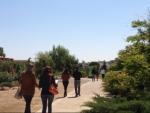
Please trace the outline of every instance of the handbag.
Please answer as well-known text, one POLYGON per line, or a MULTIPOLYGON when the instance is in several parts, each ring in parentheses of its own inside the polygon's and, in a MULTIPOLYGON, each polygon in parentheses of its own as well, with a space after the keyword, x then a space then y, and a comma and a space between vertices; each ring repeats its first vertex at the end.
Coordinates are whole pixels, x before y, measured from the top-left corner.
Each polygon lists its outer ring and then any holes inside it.
POLYGON ((53 85, 49 86, 49 89, 48 89, 50 93, 54 94, 52 95, 57 95, 59 93, 57 87, 56 87, 53 85))
POLYGON ((22 98, 21 91, 21 87, 19 86, 16 92, 14 97, 17 99, 21 99, 22 98))

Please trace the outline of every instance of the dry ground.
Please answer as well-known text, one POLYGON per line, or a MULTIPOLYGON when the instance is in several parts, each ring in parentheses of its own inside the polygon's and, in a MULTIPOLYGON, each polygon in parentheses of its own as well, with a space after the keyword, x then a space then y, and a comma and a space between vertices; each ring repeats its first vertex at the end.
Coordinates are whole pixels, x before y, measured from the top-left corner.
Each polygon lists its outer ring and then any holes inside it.
MULTIPOLYGON (((10 90, 4 91, 0 91, 0 112, 22 112, 24 111, 25 103, 23 99, 20 99, 18 100, 14 98, 14 95, 17 89, 17 87, 13 87, 15 88, 11 88, 10 90)), ((40 90, 36 88, 36 92, 34 97, 32 101, 31 108, 32 112, 34 112, 38 111, 41 107, 42 106, 41 103, 40 92, 41 92, 40 90)), ((58 84, 59 94, 54 98, 58 98, 63 97, 63 88, 62 83, 60 83, 58 84)), ((72 80, 71 78, 68 88, 68 92, 72 91, 73 90, 74 90, 73 78, 72 80)), ((82 82, 81 83, 83 84, 89 81, 89 79, 82 79, 82 82)))

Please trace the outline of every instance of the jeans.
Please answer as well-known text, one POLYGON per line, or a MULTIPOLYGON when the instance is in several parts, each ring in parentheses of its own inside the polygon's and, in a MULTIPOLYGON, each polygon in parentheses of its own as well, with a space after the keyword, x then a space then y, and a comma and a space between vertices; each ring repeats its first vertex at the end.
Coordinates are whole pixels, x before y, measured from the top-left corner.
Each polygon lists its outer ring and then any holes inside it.
POLYGON ((64 97, 67 96, 67 89, 69 82, 68 80, 64 81, 63 80, 64 92, 64 97))
POLYGON ((31 108, 30 107, 33 96, 27 95, 23 95, 24 99, 26 103, 26 105, 24 113, 31 113, 31 108))
POLYGON ((43 104, 42 113, 46 113, 47 107, 47 102, 48 104, 48 113, 52 113, 52 104, 54 97, 54 95, 41 95, 42 103, 43 104))
POLYGON ((80 80, 75 80, 74 83, 75 89, 75 93, 77 97, 79 95, 80 97, 80 80))
POLYGON ((92 75, 92 81, 95 81, 95 76, 97 75, 92 75))

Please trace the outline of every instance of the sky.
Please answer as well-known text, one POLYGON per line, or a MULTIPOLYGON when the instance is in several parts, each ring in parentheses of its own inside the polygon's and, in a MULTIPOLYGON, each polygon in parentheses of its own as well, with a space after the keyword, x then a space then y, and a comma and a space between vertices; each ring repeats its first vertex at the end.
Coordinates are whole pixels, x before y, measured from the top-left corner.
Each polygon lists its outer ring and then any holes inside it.
POLYGON ((68 49, 71 55, 73 55, 81 61, 87 61, 85 62, 95 61, 112 60, 116 58, 119 50, 124 49, 127 44, 126 41, 127 37, 135 34, 136 30, 131 27, 131 22, 134 20, 147 18, 149 7, 150 9, 150 0, 0 0, 0 47, 3 47, 7 57, 10 57, 19 60, 28 59, 30 56, 33 60, 36 57, 38 52, 43 52, 51 50, 53 45, 57 46, 61 45, 68 49))

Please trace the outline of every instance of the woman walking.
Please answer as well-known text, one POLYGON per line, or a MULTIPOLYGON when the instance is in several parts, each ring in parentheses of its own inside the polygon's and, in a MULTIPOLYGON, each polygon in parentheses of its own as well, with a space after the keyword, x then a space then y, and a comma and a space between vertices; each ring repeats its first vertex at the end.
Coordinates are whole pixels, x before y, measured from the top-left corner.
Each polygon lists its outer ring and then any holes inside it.
POLYGON ((36 81, 35 75, 32 70, 33 68, 33 64, 29 63, 27 66, 27 70, 26 71, 22 73, 20 80, 21 90, 21 92, 20 92, 22 96, 23 96, 26 103, 25 109, 24 113, 31 113, 31 107, 30 109, 31 102, 35 92, 35 86, 39 86, 38 85, 36 81))
POLYGON ((69 69, 65 69, 63 73, 62 72, 62 76, 61 76, 64 88, 64 97, 68 96, 67 95, 67 89, 69 82, 70 74, 68 70, 69 69))
POLYGON ((39 85, 40 88, 42 88, 41 94, 42 104, 43 105, 42 109, 42 113, 46 113, 47 107, 48 104, 48 113, 52 113, 52 103, 54 98, 54 94, 53 94, 50 92, 49 91, 50 86, 54 85, 56 88, 57 86, 56 82, 55 84, 55 79, 52 74, 52 70, 51 67, 47 66, 46 66, 44 70, 43 74, 40 78, 39 85))

